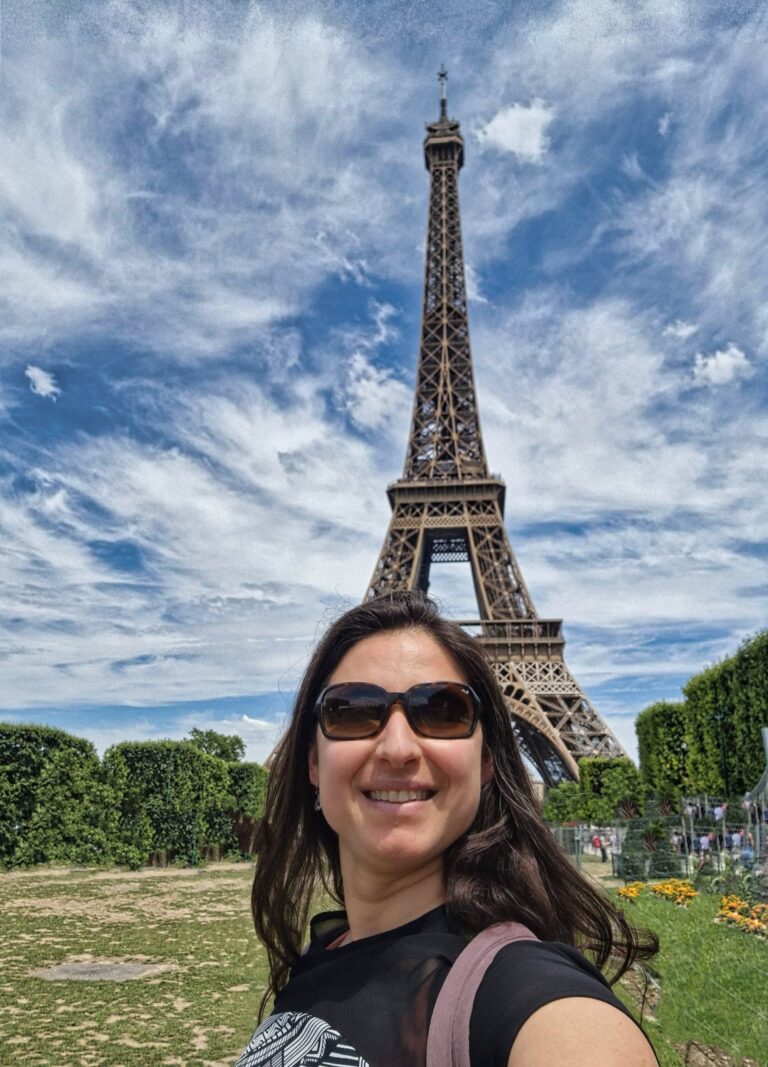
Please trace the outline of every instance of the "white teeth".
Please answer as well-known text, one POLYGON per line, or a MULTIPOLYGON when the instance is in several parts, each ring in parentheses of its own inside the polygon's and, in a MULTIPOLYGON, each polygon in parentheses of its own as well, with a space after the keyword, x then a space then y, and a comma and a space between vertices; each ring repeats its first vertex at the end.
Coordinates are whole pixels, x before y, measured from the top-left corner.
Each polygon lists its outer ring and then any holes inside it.
POLYGON ((372 790, 368 794, 371 799, 377 801, 384 801, 392 803, 403 803, 408 801, 427 800, 431 794, 426 790, 404 790, 394 791, 372 790))

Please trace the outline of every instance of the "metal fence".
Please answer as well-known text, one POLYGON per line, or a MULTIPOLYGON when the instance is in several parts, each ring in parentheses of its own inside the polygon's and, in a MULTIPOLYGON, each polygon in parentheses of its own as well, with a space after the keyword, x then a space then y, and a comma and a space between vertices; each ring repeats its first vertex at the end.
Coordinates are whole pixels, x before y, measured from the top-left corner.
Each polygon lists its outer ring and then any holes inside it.
POLYGON ((611 825, 559 824, 551 826, 552 833, 563 850, 580 869, 584 857, 594 857, 611 864, 612 875, 625 881, 670 877, 694 877, 700 873, 719 873, 730 870, 768 871, 768 804, 750 799, 738 804, 728 803, 717 797, 684 798, 679 812, 672 814, 657 813, 640 818, 618 820, 611 825))

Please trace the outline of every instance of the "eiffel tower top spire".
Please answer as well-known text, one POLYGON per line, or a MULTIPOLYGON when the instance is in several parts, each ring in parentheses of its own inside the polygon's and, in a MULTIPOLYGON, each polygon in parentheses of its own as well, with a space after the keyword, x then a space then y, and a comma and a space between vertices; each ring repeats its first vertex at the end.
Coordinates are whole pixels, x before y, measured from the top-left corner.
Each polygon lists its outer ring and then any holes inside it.
POLYGON ((443 65, 438 76, 440 84, 440 117, 436 122, 427 123, 424 144, 425 164, 430 174, 430 192, 419 364, 412 424, 403 476, 403 481, 488 479, 488 469, 480 430, 470 349, 465 276, 458 191, 458 173, 464 162, 464 143, 458 122, 447 117, 446 72, 443 65))
POLYGON ((447 103, 446 84, 448 75, 444 65, 442 63, 440 70, 438 73, 438 79, 440 83, 440 119, 443 120, 447 119, 447 103))

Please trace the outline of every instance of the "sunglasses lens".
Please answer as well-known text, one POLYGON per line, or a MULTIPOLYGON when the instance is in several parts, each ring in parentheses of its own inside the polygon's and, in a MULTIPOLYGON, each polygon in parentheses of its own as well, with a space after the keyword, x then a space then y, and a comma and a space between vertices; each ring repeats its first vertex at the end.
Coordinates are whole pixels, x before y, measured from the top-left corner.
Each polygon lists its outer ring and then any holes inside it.
POLYGON ((385 711, 385 701, 383 692, 379 687, 357 683, 343 683, 332 687, 325 692, 321 707, 321 715, 323 731, 328 738, 339 740, 351 740, 373 736, 380 728, 385 711))
POLYGON ((409 691, 409 706, 411 718, 414 728, 424 736, 441 739, 460 738, 470 736, 474 730, 477 719, 474 699, 468 687, 457 683, 441 683, 443 684, 415 686, 409 691))

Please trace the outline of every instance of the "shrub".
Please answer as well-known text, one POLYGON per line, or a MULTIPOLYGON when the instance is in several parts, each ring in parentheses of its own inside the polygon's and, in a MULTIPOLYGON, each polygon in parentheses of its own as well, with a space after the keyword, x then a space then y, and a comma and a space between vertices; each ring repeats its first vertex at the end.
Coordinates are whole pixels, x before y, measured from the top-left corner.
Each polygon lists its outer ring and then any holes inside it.
POLYGON ((53 752, 41 771, 38 781, 38 802, 29 822, 24 838, 20 841, 14 856, 14 863, 24 865, 45 862, 58 862, 93 865, 110 861, 116 795, 104 777, 96 752, 84 753, 70 747, 60 747, 53 752))
POLYGON ((204 847, 231 846, 231 817, 226 823, 227 835, 222 813, 232 810, 227 763, 205 753, 189 741, 122 742, 108 750, 104 758, 105 766, 121 783, 118 805, 118 819, 123 846, 129 850, 146 847, 148 852, 162 852, 173 858, 192 864, 198 863, 204 847))
MULTIPOLYGON (((16 859, 17 851, 26 838, 45 785, 42 778, 43 772, 53 755, 60 751, 67 751, 84 761, 83 766, 96 759, 94 746, 88 741, 52 727, 30 724, 7 724, 0 724, 0 850, 0 864, 7 866, 20 861, 16 859)), ((43 823, 39 822, 38 836, 43 833, 43 823)), ((51 772, 55 780, 57 772, 51 772)))

